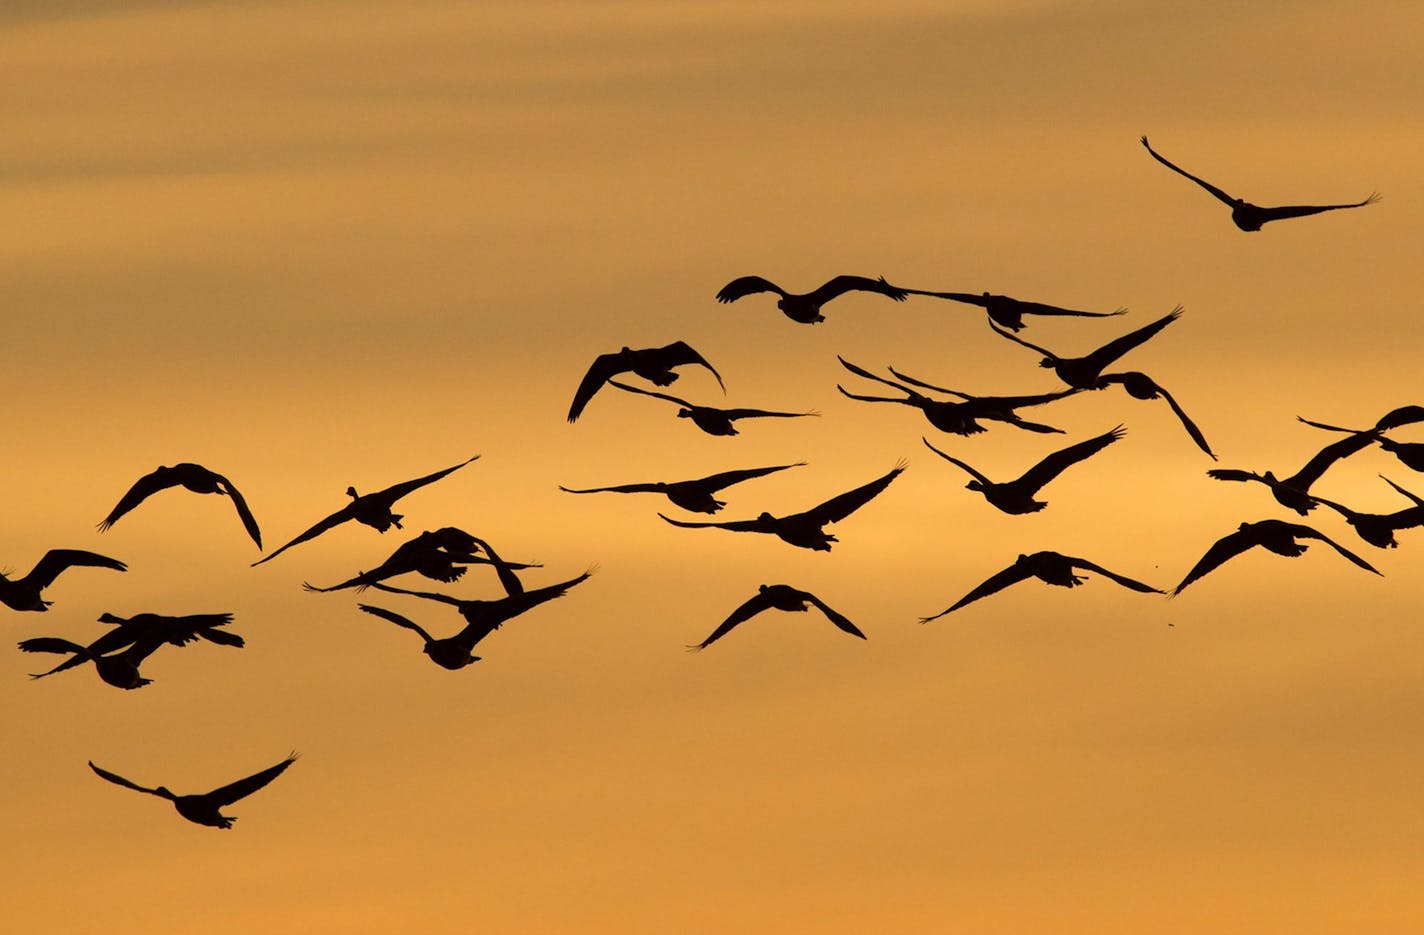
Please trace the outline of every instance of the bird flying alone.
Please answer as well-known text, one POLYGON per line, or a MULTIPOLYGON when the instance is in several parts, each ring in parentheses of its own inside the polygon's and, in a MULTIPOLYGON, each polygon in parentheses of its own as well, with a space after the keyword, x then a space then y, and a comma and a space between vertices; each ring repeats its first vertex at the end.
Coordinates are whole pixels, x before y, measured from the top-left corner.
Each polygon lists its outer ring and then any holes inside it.
POLYGON ((738 607, 703 641, 687 648, 692 651, 702 650, 725 635, 738 625, 767 609, 775 609, 791 612, 806 612, 812 605, 822 612, 830 622, 843 631, 859 638, 866 639, 865 635, 850 620, 827 605, 813 594, 784 584, 771 585, 761 584, 756 594, 738 607))
POLYGON ((1216 541, 1171 592, 1174 597, 1192 583, 1231 559, 1254 547, 1260 547, 1279 555, 1297 558, 1307 550, 1307 545, 1296 541, 1300 539, 1317 539, 1329 545, 1345 558, 1361 568, 1377 575, 1382 574, 1366 561, 1309 526, 1272 519, 1255 522, 1242 522, 1238 529, 1216 541))
POLYGON ((1092 572, 1107 578, 1126 588, 1143 593, 1166 593, 1159 589, 1127 577, 1119 575, 1089 561, 1051 551, 1041 551, 1030 554, 1020 554, 1012 565, 993 575, 945 610, 931 616, 919 618, 921 623, 927 623, 1014 584, 1035 577, 1049 584, 1071 588, 1082 584, 1086 579, 1076 574, 1076 570, 1092 572))
POLYGON ((1057 451, 1045 457, 1015 480, 996 483, 969 465, 936 448, 926 439, 921 439, 929 449, 947 461, 958 466, 972 477, 965 489, 980 492, 991 505, 1008 514, 1024 514, 1038 511, 1047 506, 1045 502, 1033 499, 1039 490, 1069 467, 1092 456, 1123 436, 1126 430, 1119 426, 1103 434, 1057 451))
POLYGON ((106 531, 119 519, 155 493, 174 487, 182 487, 195 493, 224 495, 229 498, 246 530, 260 550, 262 546, 260 529, 243 496, 227 478, 196 463, 181 463, 171 466, 161 466, 138 480, 122 497, 114 508, 97 527, 101 532, 106 531))
POLYGON ((725 502, 714 497, 715 493, 726 487, 793 467, 804 466, 805 461, 792 464, 760 468, 727 471, 700 478, 683 481, 636 483, 585 489, 572 489, 560 485, 559 490, 569 493, 580 494, 603 492, 634 493, 648 492, 662 494, 675 505, 691 512, 713 514, 725 507, 725 502))
POLYGON ((198 824, 225 829, 231 828, 236 817, 221 815, 220 810, 264 787, 282 773, 299 757, 294 751, 280 763, 247 777, 205 793, 177 795, 162 786, 151 788, 145 787, 99 767, 90 761, 88 765, 98 776, 116 785, 169 800, 183 818, 198 824))
POLYGON ((737 278, 726 284, 715 296, 720 303, 730 303, 751 294, 770 292, 778 294, 777 306, 787 318, 799 323, 815 324, 825 320, 821 307, 832 300, 849 292, 860 291, 883 295, 902 303, 910 292, 890 284, 882 277, 875 279, 852 275, 839 275, 808 293, 796 294, 788 292, 769 280, 759 276, 752 275, 737 278))
POLYGON ((685 365, 700 365, 712 373, 725 393, 725 385, 716 369, 686 342, 678 341, 661 347, 634 349, 625 346, 616 352, 599 355, 590 366, 577 388, 567 416, 569 424, 576 421, 594 395, 613 377, 623 373, 631 372, 661 387, 669 386, 680 377, 672 368, 685 365))
POLYGON ((1193 181, 1232 209, 1232 220, 1241 231, 1258 232, 1264 224, 1273 221, 1311 215, 1333 210, 1360 207, 1376 203, 1381 199, 1376 191, 1360 202, 1354 203, 1313 206, 1306 205, 1267 207, 1259 206, 1228 194, 1222 190, 1198 177, 1187 172, 1158 154, 1150 145, 1144 134, 1140 141, 1155 160, 1177 173, 1193 181))

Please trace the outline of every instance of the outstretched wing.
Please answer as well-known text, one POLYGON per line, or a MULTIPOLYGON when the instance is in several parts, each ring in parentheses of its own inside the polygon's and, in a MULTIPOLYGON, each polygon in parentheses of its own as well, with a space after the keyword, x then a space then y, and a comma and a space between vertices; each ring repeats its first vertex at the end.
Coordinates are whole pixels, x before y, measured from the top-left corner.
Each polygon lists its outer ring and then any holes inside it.
POLYGON ((883 491, 907 467, 908 461, 901 461, 886 474, 866 484, 832 498, 800 514, 811 518, 822 524, 838 522, 848 516, 883 491))
POLYGON ((808 592, 803 592, 804 598, 813 604, 837 627, 845 632, 862 639, 866 639, 866 635, 847 618, 827 605, 816 596, 808 592))
POLYGON ((609 378, 619 373, 625 372, 631 369, 625 356, 619 353, 611 353, 597 356, 581 380, 574 395, 567 417, 569 423, 576 422, 589 401, 609 378))
POLYGON ((909 294, 946 299, 987 308, 990 298, 987 294, 971 294, 955 292, 942 292, 923 290, 910 289, 905 291, 909 294))
POLYGON ((100 567, 124 572, 127 567, 123 562, 100 554, 84 550, 55 549, 47 552, 24 579, 30 586, 42 589, 50 585, 66 569, 77 566, 100 567))
POLYGON ((1000 335, 1012 341, 1037 352, 1052 360, 1060 360, 1060 356, 1040 346, 1031 343, 1000 327, 991 319, 989 322, 990 328, 1000 335))
POLYGON ((579 489, 572 489, 559 485, 558 489, 565 492, 577 494, 584 494, 598 492, 617 492, 624 493, 647 492, 660 492, 664 487, 657 483, 634 483, 628 484, 595 488, 579 489))
POLYGON ((1181 581, 1170 593, 1175 596, 1192 583, 1218 567, 1228 560, 1246 551, 1259 543, 1257 538, 1248 528, 1235 531, 1217 540, 1188 572, 1181 581))
POLYGON ((1122 437, 1125 433, 1124 427, 1120 425, 1106 433, 1059 450, 1048 455, 1022 475, 1019 481, 1032 490, 1037 490, 1059 475, 1066 468, 1091 456, 1122 437))
POLYGON ((762 531, 756 520, 727 521, 721 522, 691 522, 672 519, 659 512, 659 516, 672 525, 688 528, 707 528, 712 527, 725 529, 733 531, 748 531, 757 532, 762 531))
POLYGON ((865 291, 884 295, 896 301, 904 301, 909 293, 905 290, 891 285, 882 277, 875 279, 853 275, 838 275, 808 294, 808 298, 817 305, 821 305, 850 291, 865 291))
POLYGON ((922 442, 932 451, 944 459, 956 465, 976 479, 982 484, 988 485, 993 483, 990 479, 966 463, 945 453, 928 442, 928 440, 922 437, 922 442))
POLYGON ((1234 207, 1237 200, 1220 189, 1201 179, 1187 172, 1169 161, 1153 150, 1144 134, 1141 138, 1142 144, 1152 156, 1156 160, 1175 172, 1193 181, 1224 203, 1234 207))
POLYGON ((693 404, 681 398, 667 394, 635 387, 613 380, 609 380, 608 384, 624 391, 654 397, 675 403, 688 408, 695 408, 693 404))
POLYGON ((1360 202, 1355 203, 1318 206, 1287 206, 1265 207, 1260 208, 1263 223, 1271 221, 1312 215, 1332 210, 1361 207, 1375 203, 1380 200, 1380 195, 1376 192, 1372 192, 1368 197, 1360 202))
POLYGON ((1382 576, 1380 572, 1361 557, 1340 545, 1324 534, 1319 532, 1311 527, 1300 524, 1287 523, 1294 536, 1298 538, 1313 538, 1324 542, 1332 547, 1342 556, 1363 569, 1382 576))
POLYGON ((96 526, 101 532, 105 531, 124 515, 136 507, 148 497, 159 491, 175 486, 180 483, 177 473, 170 467, 160 467, 135 482, 106 517, 96 526))
POLYGON ((280 763, 252 775, 216 789, 206 794, 205 798, 220 807, 238 801, 267 785, 297 760, 298 754, 294 752, 280 763))
POLYGON ((1237 469, 1210 469, 1205 473, 1210 477, 1220 480, 1244 482, 1249 481, 1263 481, 1262 476, 1254 472, 1237 469))
MULTIPOLYGON (((838 359, 846 369, 858 376, 884 384, 907 394, 911 397, 919 397, 922 395, 896 382, 874 374, 858 366, 851 363, 838 355, 838 359)), ((843 394, 851 395, 842 389, 843 394)), ((863 397, 855 397, 851 398, 865 398, 863 397)))
POLYGON ((1028 566, 1020 561, 996 573, 977 586, 947 609, 935 615, 921 618, 920 623, 927 623, 980 599, 1026 579, 1032 575, 1028 566))
POLYGON ((712 492, 745 481, 798 466, 805 466, 807 462, 797 462, 792 464, 750 469, 733 470, 710 475, 691 482, 700 488, 712 492))
POLYGON ((1100 371, 1129 351, 1145 342, 1168 325, 1179 318, 1183 310, 1183 306, 1177 306, 1166 315, 1140 328, 1114 339, 1084 357, 1085 361, 1100 371))
POLYGON ((1414 503, 1416 508, 1424 508, 1424 499, 1403 488, 1383 475, 1378 475, 1384 480, 1394 489, 1399 493, 1409 499, 1414 503))
MULTIPOLYGON (((920 387, 949 395, 957 396, 963 399, 971 398, 968 394, 934 385, 901 373, 892 366, 889 366, 889 371, 898 378, 906 382, 920 387)), ((904 390, 907 392, 913 392, 909 390, 904 390)))
POLYGON ((1095 312, 1071 309, 1037 302, 1019 300, 1006 296, 998 296, 998 301, 1007 304, 1020 314, 1032 314, 1048 316, 1101 317, 1112 317, 1126 314, 1127 310, 1121 307, 1110 312, 1095 312))
POLYGON ((1132 590, 1144 593, 1167 593, 1163 590, 1156 588, 1133 579, 1114 573, 1092 562, 1074 556, 1071 560, 1074 566, 1097 574, 1112 580, 1121 585, 1132 590))
POLYGON ((721 303, 729 303, 751 294, 766 292, 772 292, 785 296, 784 290, 765 278, 753 275, 738 277, 727 284, 716 294, 717 301, 721 303))
POLYGON ((676 341, 655 350, 656 357, 663 366, 670 368, 681 365, 699 365, 709 370, 717 380, 725 394, 725 385, 718 371, 699 353, 684 341, 676 341))
POLYGON ((132 790, 162 797, 155 789, 141 786, 123 777, 99 767, 92 762, 88 761, 89 768, 105 780, 132 790))
POLYGON ((218 482, 231 500, 236 511, 249 535, 260 549, 262 548, 261 533, 256 520, 242 494, 227 478, 221 475, 217 475, 218 482))
POLYGON ((354 502, 319 521, 308 529, 273 552, 251 564, 253 568, 273 559, 289 548, 312 539, 333 528, 355 517, 354 502))
POLYGON ((420 592, 389 585, 379 581, 370 583, 370 586, 382 591, 419 597, 452 605, 459 606, 462 602, 455 598, 447 595, 430 592, 420 592))
POLYGON ((760 591, 738 607, 706 638, 698 644, 688 646, 689 651, 698 651, 704 649, 743 622, 771 607, 770 600, 766 591, 760 591))
POLYGON ((428 643, 433 641, 431 635, 417 623, 402 615, 384 608, 363 604, 358 604, 358 609, 369 614, 379 617, 404 628, 414 631, 428 643))
POLYGON ((1296 487, 1303 492, 1307 491, 1323 474, 1336 461, 1354 454, 1367 447, 1378 439, 1377 429, 1375 431, 1355 433, 1324 447, 1305 464, 1298 472, 1283 481, 1288 486, 1296 487))
POLYGON ((820 416, 819 411, 814 410, 797 413, 790 412, 770 411, 760 409, 744 408, 734 408, 720 410, 725 417, 734 421, 739 419, 748 418, 776 417, 783 418, 814 416, 820 416))
POLYGON ((457 464, 425 476, 393 485, 367 497, 380 497, 390 505, 414 491, 441 479, 477 459, 481 456, 476 455, 457 464))

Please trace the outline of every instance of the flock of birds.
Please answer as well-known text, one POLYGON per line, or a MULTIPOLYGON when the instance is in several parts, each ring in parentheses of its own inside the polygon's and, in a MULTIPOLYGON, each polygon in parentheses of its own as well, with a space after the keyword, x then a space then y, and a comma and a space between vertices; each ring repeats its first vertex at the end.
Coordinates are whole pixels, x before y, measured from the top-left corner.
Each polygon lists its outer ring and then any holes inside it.
MULTIPOLYGON (((839 357, 846 372, 894 391, 890 396, 837 388, 848 399, 916 408, 936 431, 965 437, 988 431, 987 423, 1000 423, 1035 434, 1064 434, 1061 429, 1019 415, 1076 394, 1119 386, 1134 399, 1164 399, 1195 447, 1216 461, 1206 437, 1167 390, 1141 371, 1108 371, 1118 360, 1171 325, 1183 313, 1180 307, 1081 356, 1064 356, 1017 336, 1035 316, 1108 318, 1126 311, 1084 311, 997 295, 905 289, 881 279, 841 274, 807 293, 791 293, 761 276, 744 276, 727 283, 715 297, 725 304, 763 293, 775 293, 779 310, 796 323, 817 324, 827 303, 852 291, 878 294, 899 302, 916 295, 981 306, 994 333, 1037 354, 1065 386, 1053 392, 1014 396, 978 396, 936 385, 889 368, 885 377, 839 357)), ((465 623, 453 636, 437 637, 411 618, 384 607, 360 602, 358 610, 416 633, 432 663, 454 671, 480 660, 473 651, 487 635, 519 615, 565 594, 589 578, 597 568, 547 586, 527 589, 519 575, 539 565, 505 560, 487 541, 453 526, 411 537, 378 564, 327 587, 303 584, 309 592, 380 591, 453 607, 465 623), (443 584, 458 583, 469 565, 490 565, 504 594, 488 600, 396 587, 387 580, 413 574, 443 584)), ((1310 492, 1331 465, 1375 445, 1414 471, 1424 471, 1424 443, 1399 442, 1386 433, 1424 421, 1424 406, 1405 405, 1383 415, 1368 428, 1352 429, 1301 419, 1310 426, 1344 437, 1325 445, 1291 476, 1226 468, 1206 472, 1219 481, 1262 483, 1279 504, 1304 516, 1320 504, 1338 514, 1368 545, 1395 548, 1395 532, 1424 525, 1424 499, 1384 477, 1412 505, 1388 514, 1365 513, 1310 492)), ((105 633, 86 644, 48 635, 23 639, 20 650, 65 657, 37 680, 91 663, 102 681, 129 691, 149 684, 141 665, 163 646, 181 647, 200 640, 240 648, 244 639, 228 630, 231 613, 178 616, 144 613, 125 617, 104 613, 105 633)), ((720 372, 689 344, 679 341, 663 346, 597 355, 576 388, 566 419, 573 424, 604 387, 676 404, 677 414, 711 436, 734 436, 742 419, 811 417, 820 413, 699 405, 660 390, 679 380, 678 367, 704 367, 726 392, 720 372), (629 373, 659 389, 648 389, 615 379, 629 373)), ((792 547, 828 552, 838 538, 825 530, 871 502, 907 468, 903 461, 879 477, 801 511, 727 521, 689 521, 658 513, 671 526, 773 535, 792 547)), ((1122 425, 1053 451, 1012 479, 996 481, 923 438, 926 448, 970 477, 967 487, 1004 514, 1023 515, 1046 508, 1040 492, 1058 476, 1123 438, 1122 425)), ((1256 547, 1293 558, 1318 539, 1363 570, 1380 574, 1368 561, 1308 524, 1269 519, 1245 523, 1213 543, 1170 592, 1173 596, 1229 560, 1256 547)), ((1079 557, 1042 550, 1023 555, 970 590, 946 609, 920 619, 929 622, 1030 578, 1068 589, 1084 583, 1089 572, 1141 593, 1170 593, 1079 557)), ((242 493, 228 478, 197 463, 161 466, 134 482, 98 526, 101 533, 164 489, 228 497, 249 538, 262 550, 261 528, 242 493)), ((349 521, 382 531, 404 528, 394 508, 402 498, 467 466, 477 455, 452 466, 367 494, 348 487, 349 502, 252 564, 258 566, 349 521)), ((727 504, 716 495, 730 486, 806 465, 795 463, 717 472, 700 478, 560 489, 570 494, 655 493, 687 513, 718 514, 727 504)), ((164 786, 145 787, 90 762, 91 770, 110 783, 170 800, 182 817, 202 825, 229 829, 234 819, 220 810, 270 783, 297 760, 294 752, 279 763, 207 793, 176 795, 164 786)), ((43 593, 67 570, 83 566, 125 572, 124 562, 89 550, 53 549, 20 578, 0 573, 0 603, 17 612, 42 612, 51 607, 43 593)), ((816 595, 786 584, 764 584, 690 650, 702 650, 767 609, 802 613, 813 607, 844 633, 865 639, 859 627, 816 595)), ((1261 207, 1232 196, 1173 164, 1152 149, 1144 135, 1141 142, 1155 160, 1190 179, 1232 208, 1232 220, 1242 231, 1257 231, 1267 222, 1375 203, 1377 195, 1346 205, 1261 207)))

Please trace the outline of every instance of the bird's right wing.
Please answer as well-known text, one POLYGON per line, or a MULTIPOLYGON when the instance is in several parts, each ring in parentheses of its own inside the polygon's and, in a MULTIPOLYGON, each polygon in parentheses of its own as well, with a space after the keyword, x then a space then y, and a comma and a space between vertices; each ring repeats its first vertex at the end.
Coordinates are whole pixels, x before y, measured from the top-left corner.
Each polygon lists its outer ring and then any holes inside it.
POLYGON ((927 623, 985 597, 1026 579, 1032 575, 1029 568, 1021 562, 1016 563, 996 573, 977 586, 947 609, 935 615, 921 618, 920 622, 927 623))
POLYGON ((118 785, 137 791, 162 797, 155 789, 143 787, 116 774, 102 769, 89 760, 88 765, 100 777, 118 785))
POLYGON ((945 453, 931 444, 922 435, 922 442, 932 451, 942 458, 959 467, 976 479, 982 484, 992 484, 991 480, 966 463, 945 453))
POLYGON ((353 505, 349 504, 340 510, 324 518, 286 544, 255 562, 250 564, 254 567, 273 559, 286 550, 294 546, 310 540, 335 527, 353 518, 355 514, 353 505))
POLYGON ((53 583, 60 573, 71 567, 79 566, 100 567, 124 572, 128 568, 124 562, 96 553, 84 550, 55 549, 47 552, 24 579, 37 588, 43 589, 53 583))
POLYGON ((1196 183, 1225 204, 1235 207, 1236 200, 1220 189, 1180 168, 1160 155, 1150 145, 1147 138, 1144 134, 1140 141, 1155 160, 1196 183))
POLYGON ((1288 524, 1296 538, 1313 538, 1324 542, 1332 547, 1342 556, 1361 568, 1368 571, 1382 576, 1382 573, 1361 557, 1340 545, 1324 534, 1306 525, 1292 523, 1288 524))
POLYGON ((710 491, 715 491, 745 481, 797 466, 805 466, 806 462, 797 462, 792 464, 750 469, 732 470, 711 475, 701 478, 694 482, 698 486, 710 491))
POLYGON ((752 275, 737 278, 729 282, 716 294, 716 298, 719 303, 730 303, 748 295, 765 292, 773 292, 783 296, 786 294, 782 289, 763 277, 752 275))
POLYGON ((137 480, 123 496, 107 516, 96 526, 101 532, 105 531, 124 515, 143 502, 146 498, 159 491, 176 485, 178 481, 175 473, 170 469, 161 467, 137 480))
POLYGON ((607 384, 628 392, 654 397, 675 403, 688 408, 695 408, 693 404, 681 398, 667 394, 635 387, 610 379, 607 384))
POLYGON ((260 550, 262 546, 260 529, 245 499, 238 489, 224 476, 218 475, 219 482, 231 500, 235 509, 248 533, 260 550))
POLYGON ((599 492, 616 492, 625 493, 648 492, 657 492, 661 489, 657 483, 633 483, 621 485, 582 489, 573 489, 559 485, 558 489, 565 492, 576 494, 583 494, 599 492))
POLYGON ((822 523, 835 523, 845 518, 882 492, 908 465, 908 461, 902 461, 886 474, 866 484, 836 496, 802 513, 822 523))
POLYGON ((761 531, 756 521, 750 520, 715 522, 692 522, 673 519, 659 512, 659 516, 672 525, 688 528, 707 528, 712 527, 735 531, 761 531))
POLYGON ((205 797, 221 806, 233 803, 264 787, 289 767, 299 757, 294 751, 280 763, 249 776, 209 792, 205 797))
POLYGON ((358 609, 364 612, 384 619, 399 626, 416 632, 428 643, 433 641, 431 635, 421 626, 403 615, 384 608, 363 604, 358 604, 358 609))
POLYGON ((865 640, 865 634, 850 620, 826 604, 816 596, 807 592, 803 592, 806 599, 816 606, 836 627, 847 633, 865 640))
POLYGON ((772 606, 765 590, 759 592, 738 607, 706 638, 702 642, 686 647, 691 651, 698 651, 705 648, 725 635, 738 625, 772 606))
POLYGON ((1036 490, 1045 485, 1070 466, 1088 458, 1122 437, 1125 433, 1124 427, 1120 425, 1103 434, 1056 451, 1045 457, 1023 474, 1020 480, 1031 489, 1036 490))
POLYGON ((1245 530, 1238 530, 1217 540, 1188 572, 1181 581, 1170 593, 1174 596, 1178 594, 1189 585, 1221 565, 1228 560, 1244 552, 1258 544, 1256 537, 1245 530))

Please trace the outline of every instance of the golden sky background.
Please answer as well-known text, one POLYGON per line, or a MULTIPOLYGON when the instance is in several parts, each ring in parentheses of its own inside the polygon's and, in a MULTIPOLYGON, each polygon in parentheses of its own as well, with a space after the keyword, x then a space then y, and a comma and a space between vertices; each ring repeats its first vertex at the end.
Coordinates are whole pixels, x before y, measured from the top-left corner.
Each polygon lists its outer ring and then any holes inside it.
MULTIPOLYGON (((1415 3, 882 2, 180 3, 5 3, 0 148, 7 456, 0 467, 0 567, 23 573, 49 548, 90 548, 128 562, 128 573, 78 568, 51 587, 49 614, 3 612, 10 635, 96 639, 98 614, 233 612, 248 646, 160 650, 143 667, 153 685, 123 693, 82 670, 31 683, 48 659, 7 650, 0 685, 6 926, 22 932, 213 932, 999 932, 1404 931, 1423 925, 1424 656, 1417 531, 1395 552, 1372 549, 1323 507, 1308 521, 1377 565, 1379 580, 1318 545, 1300 559, 1245 554, 1170 601, 1093 579, 1071 592, 1032 581, 921 626, 1019 553, 1054 548, 1167 589, 1241 520, 1296 519, 1258 485, 1220 484, 1163 403, 1086 393, 1031 414, 1069 432, 1044 438, 1001 426, 972 439, 938 434, 912 409, 851 402, 834 390, 876 391, 841 368, 835 356, 983 394, 1056 390, 1034 355, 990 334, 978 309, 924 298, 843 297, 814 328, 787 321, 767 295, 719 306, 714 293, 736 275, 761 274, 797 291, 849 272, 915 288, 997 293, 1080 308, 1132 310, 1116 320, 1032 320, 1023 337, 1072 355, 1184 305, 1183 318, 1124 360, 1174 392, 1228 467, 1291 473, 1330 439, 1294 417, 1362 427, 1419 395, 1421 39, 1415 3), (422 658, 417 637, 356 611, 354 595, 303 593, 372 566, 413 533, 450 524, 489 539, 539 587, 599 566, 593 579, 488 637, 473 668, 447 673, 422 658), (664 499, 557 491, 805 460, 809 465, 725 490, 725 519, 799 510, 882 474, 904 457, 910 468, 815 555, 766 537, 666 526, 664 499), (821 411, 820 419, 748 422, 733 439, 705 437, 657 402, 604 391, 574 426, 563 419, 576 384, 600 352, 690 341, 726 378, 726 405, 821 411), (158 465, 197 460, 242 489, 273 548, 363 492, 479 455, 481 460, 402 501, 406 532, 343 526, 263 566, 226 501, 176 491, 155 496, 102 535, 94 528, 133 481, 158 465), (922 435, 996 478, 1122 422, 1127 437, 1045 488, 1042 514, 999 515, 920 442, 922 435), (303 758, 276 783, 227 810, 242 819, 227 833, 188 824, 162 802, 101 783, 86 759, 141 782, 201 792, 276 762, 292 748, 303 758), (1378 189, 1381 205, 1237 232, 1224 205, 1149 159, 1140 134, 1172 161, 1257 204, 1352 202, 1378 189), (817 615, 764 614, 699 655, 684 654, 764 582, 809 588, 867 632, 850 640, 817 615)), ((1317 491, 1371 512, 1406 506, 1376 475, 1424 494, 1424 480, 1374 448, 1328 472, 1317 491)), ((443 607, 367 592, 443 636, 460 622, 443 607)), ((717 405, 715 382, 692 370, 671 391, 717 405)), ((453 593, 493 597, 494 578, 476 567, 453 593)))

